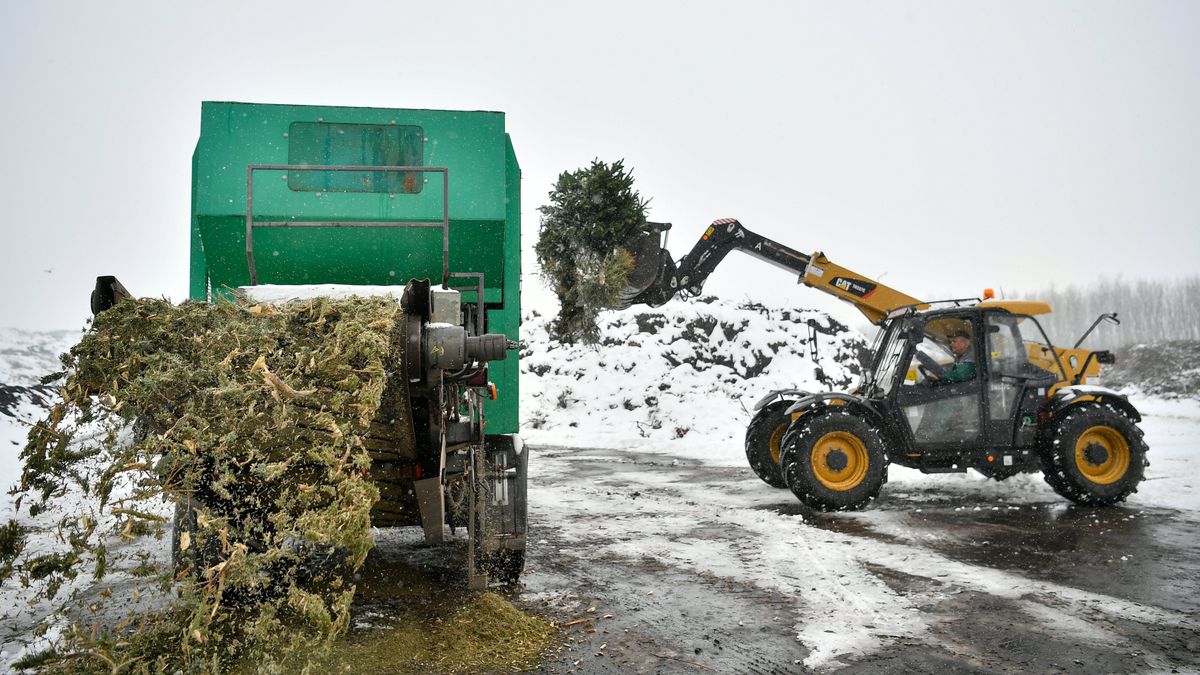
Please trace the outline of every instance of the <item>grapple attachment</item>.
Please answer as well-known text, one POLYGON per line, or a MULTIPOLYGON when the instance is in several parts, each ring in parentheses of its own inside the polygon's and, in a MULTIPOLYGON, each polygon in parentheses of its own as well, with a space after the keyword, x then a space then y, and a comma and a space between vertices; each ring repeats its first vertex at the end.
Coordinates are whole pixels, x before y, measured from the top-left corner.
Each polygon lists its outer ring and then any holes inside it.
POLYGON ((648 223, 651 229, 636 236, 624 248, 634 260, 627 277, 627 284, 621 295, 619 308, 623 309, 636 304, 646 304, 652 306, 659 306, 666 303, 674 294, 674 290, 671 286, 676 272, 676 266, 669 252, 661 245, 662 234, 671 228, 671 223, 648 223))

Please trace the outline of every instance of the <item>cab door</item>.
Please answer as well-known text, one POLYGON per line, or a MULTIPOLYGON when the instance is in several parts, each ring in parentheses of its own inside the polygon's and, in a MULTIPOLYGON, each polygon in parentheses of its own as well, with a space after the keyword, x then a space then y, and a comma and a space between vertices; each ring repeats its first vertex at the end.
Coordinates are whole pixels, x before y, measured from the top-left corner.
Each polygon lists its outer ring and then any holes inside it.
POLYGON ((984 313, 987 381, 986 388, 986 441, 989 446, 999 448, 1033 447, 1036 433, 1036 412, 1048 389, 1063 377, 1053 351, 1033 317, 997 312, 984 313), (1035 364, 1030 357, 1030 351, 1051 356, 1043 358, 1042 365, 1035 364), (1056 368, 1058 372, 1045 369, 1043 365, 1056 368), (1022 332, 1023 323, 1028 330, 1022 332))
POLYGON ((911 435, 914 448, 921 451, 956 450, 980 446, 984 437, 983 390, 983 372, 976 358, 980 351, 980 331, 976 317, 970 314, 956 315, 933 316, 925 321, 922 341, 912 350, 906 375, 896 393, 896 403, 911 435), (961 331, 966 332, 970 344, 968 354, 956 355, 951 347, 951 335, 961 331), (958 366, 966 363, 972 364, 970 377, 963 378, 964 368, 958 366))

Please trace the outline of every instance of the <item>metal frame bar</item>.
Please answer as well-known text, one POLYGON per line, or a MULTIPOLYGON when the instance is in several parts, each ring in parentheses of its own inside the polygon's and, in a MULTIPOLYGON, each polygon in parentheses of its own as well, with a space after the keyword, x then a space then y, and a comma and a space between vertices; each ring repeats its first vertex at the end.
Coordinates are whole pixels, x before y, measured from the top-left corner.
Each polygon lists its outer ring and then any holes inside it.
POLYGON ((450 277, 449 266, 449 178, 448 167, 330 165, 249 164, 247 169, 246 224, 246 252, 251 285, 257 285, 258 281, 253 248, 253 227, 332 227, 441 228, 443 235, 443 261, 442 286, 446 286, 450 277), (303 221, 299 222, 277 221, 266 221, 255 223, 253 217, 253 175, 256 170, 273 171, 316 171, 401 172, 441 173, 443 177, 443 218, 441 222, 366 221, 303 221))
POLYGON ((477 279, 477 284, 475 290, 477 294, 476 308, 476 319, 475 334, 480 335, 486 333, 486 321, 484 295, 484 273, 480 272, 457 272, 449 274, 449 278, 473 278, 477 279))

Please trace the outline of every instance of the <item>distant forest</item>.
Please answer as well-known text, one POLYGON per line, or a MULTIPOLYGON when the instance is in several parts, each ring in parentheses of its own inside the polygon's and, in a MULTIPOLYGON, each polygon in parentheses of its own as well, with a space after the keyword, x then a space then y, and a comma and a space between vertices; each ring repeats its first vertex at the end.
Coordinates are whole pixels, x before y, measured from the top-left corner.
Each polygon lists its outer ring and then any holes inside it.
POLYGON ((1172 340, 1200 340, 1200 275, 1171 280, 1140 280, 1104 279, 1086 286, 1050 287, 1034 293, 1017 293, 1015 297, 1048 301, 1054 313, 1037 318, 1056 345, 1070 347, 1101 313, 1117 312, 1121 325, 1101 324, 1081 346, 1094 349, 1117 349, 1139 343, 1154 343, 1172 340))

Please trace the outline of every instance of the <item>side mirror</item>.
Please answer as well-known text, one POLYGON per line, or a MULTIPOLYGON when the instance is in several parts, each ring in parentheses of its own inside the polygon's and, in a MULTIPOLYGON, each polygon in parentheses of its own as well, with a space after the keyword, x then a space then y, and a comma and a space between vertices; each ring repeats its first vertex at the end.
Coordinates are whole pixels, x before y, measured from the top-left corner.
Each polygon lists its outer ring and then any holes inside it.
POLYGON ((1118 325, 1120 324, 1117 313, 1104 313, 1097 317, 1097 318, 1093 323, 1081 336, 1075 344, 1073 348, 1078 349, 1079 347, 1091 332, 1102 322, 1110 323, 1118 325))
POLYGON ((1112 352, 1105 350, 1094 352, 1095 359, 1099 364, 1106 365, 1111 365, 1116 363, 1116 357, 1112 352))

